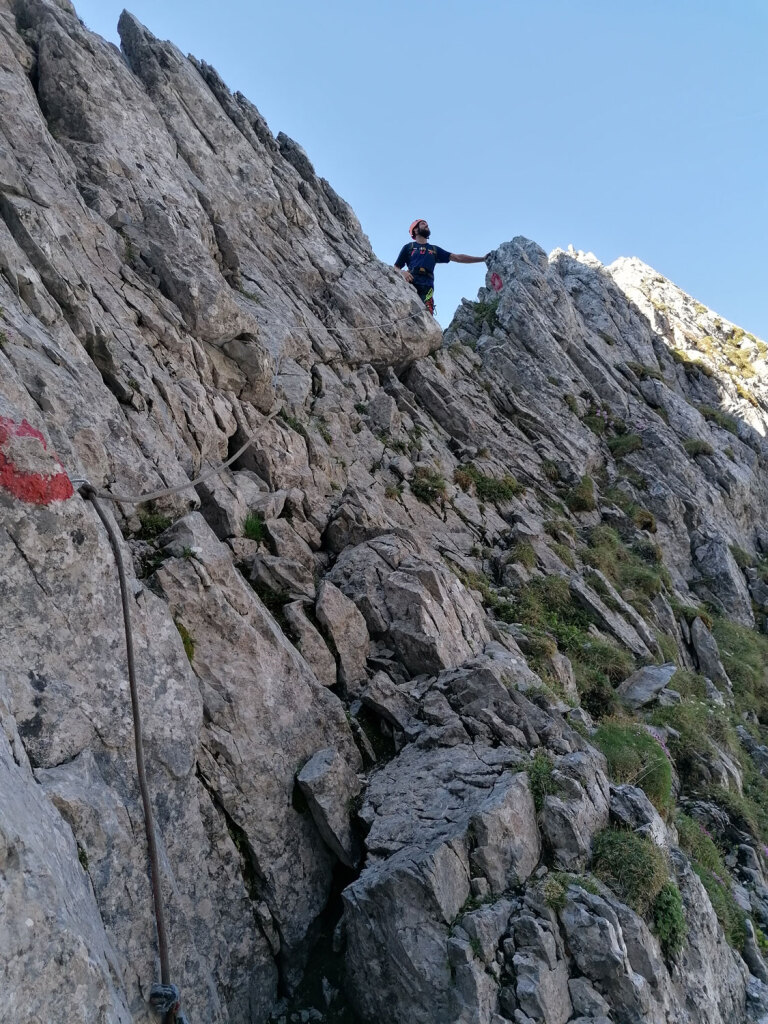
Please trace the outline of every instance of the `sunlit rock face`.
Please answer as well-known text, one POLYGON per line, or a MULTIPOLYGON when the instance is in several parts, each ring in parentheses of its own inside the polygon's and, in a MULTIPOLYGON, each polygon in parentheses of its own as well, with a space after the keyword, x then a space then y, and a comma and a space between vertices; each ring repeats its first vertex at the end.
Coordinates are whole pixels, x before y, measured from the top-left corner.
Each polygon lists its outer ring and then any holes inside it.
POLYGON ((127 683, 127 655, 114 555, 82 481, 125 498, 175 488, 153 502, 102 502, 122 539, 173 980, 191 1021, 482 1024, 755 1024, 768 1014, 760 934, 768 929, 764 815, 768 750, 765 678, 767 347, 632 258, 604 267, 588 253, 544 251, 524 237, 505 242, 489 257, 487 287, 460 307, 444 336, 399 275, 376 259, 356 217, 290 138, 272 134, 256 108, 207 65, 156 39, 127 12, 120 18, 121 52, 86 30, 66 0, 0 0, 0 611, 0 1019, 16 1024, 55 1019, 149 1024, 148 992, 160 973, 127 683))

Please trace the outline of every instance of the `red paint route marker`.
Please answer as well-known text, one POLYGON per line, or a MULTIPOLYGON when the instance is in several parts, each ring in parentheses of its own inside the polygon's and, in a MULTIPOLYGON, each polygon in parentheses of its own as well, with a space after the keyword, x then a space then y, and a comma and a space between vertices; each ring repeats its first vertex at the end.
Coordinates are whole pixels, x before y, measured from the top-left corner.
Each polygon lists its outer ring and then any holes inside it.
POLYGON ((501 278, 495 271, 491 276, 490 281, 491 286, 497 293, 502 289, 503 283, 501 278))
POLYGON ((46 505, 58 500, 65 500, 73 496, 74 489, 60 462, 52 452, 48 452, 48 446, 42 433, 31 426, 25 418, 19 425, 9 418, 0 416, 0 486, 22 501, 39 505, 46 505))

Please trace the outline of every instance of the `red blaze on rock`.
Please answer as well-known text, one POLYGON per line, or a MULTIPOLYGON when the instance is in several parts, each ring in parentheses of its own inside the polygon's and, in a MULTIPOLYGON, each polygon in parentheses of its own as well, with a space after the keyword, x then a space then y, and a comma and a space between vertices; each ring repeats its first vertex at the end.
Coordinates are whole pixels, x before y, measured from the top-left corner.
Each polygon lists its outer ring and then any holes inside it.
POLYGON ((71 482, 56 456, 47 450, 47 444, 42 433, 34 428, 25 419, 19 424, 8 418, 0 416, 0 486, 22 501, 42 505, 72 497, 74 492, 71 482))

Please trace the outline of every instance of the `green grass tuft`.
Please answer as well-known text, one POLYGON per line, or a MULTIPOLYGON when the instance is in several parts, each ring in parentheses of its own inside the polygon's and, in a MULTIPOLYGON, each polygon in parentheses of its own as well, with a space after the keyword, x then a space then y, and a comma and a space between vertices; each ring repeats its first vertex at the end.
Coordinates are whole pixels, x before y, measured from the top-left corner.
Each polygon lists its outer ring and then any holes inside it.
POLYGON ((422 466, 417 466, 410 484, 411 491, 418 500, 428 505, 439 499, 444 499, 446 492, 446 483, 444 478, 437 470, 422 466))
POLYGON ((608 770, 611 780, 622 784, 626 783, 640 787, 662 815, 667 815, 673 807, 672 784, 672 772, 670 762, 660 745, 642 726, 628 722, 608 719, 603 721, 592 738, 592 742, 604 753, 608 762, 608 770))
POLYGON ((716 407, 706 404, 699 404, 696 407, 701 414, 706 420, 714 422, 722 428, 734 434, 738 434, 738 425, 736 419, 716 407))
POLYGON ((663 885, 655 901, 653 908, 653 917, 656 932, 665 955, 673 956, 681 950, 684 944, 687 931, 680 892, 676 884, 670 880, 663 885))
POLYGON ((256 511, 250 511, 247 515, 244 523, 243 532, 243 536, 248 539, 259 542, 263 541, 265 534, 265 522, 263 513, 256 511))
POLYGON ((656 368, 628 360, 627 365, 640 380, 653 379, 664 381, 664 376, 662 372, 656 368))
POLYGON ((177 629, 181 638, 188 661, 192 665, 196 643, 192 636, 180 620, 174 620, 177 629))
POLYGON ((167 529, 172 523, 172 519, 168 516, 157 512, 146 506, 141 506, 138 510, 138 516, 141 524, 141 528, 136 535, 138 539, 147 540, 152 540, 167 529))
POLYGON ((463 490, 468 491, 474 485, 478 499, 482 501, 506 501, 521 495, 525 492, 525 487, 518 482, 514 476, 507 474, 499 478, 484 474, 471 462, 457 468, 454 474, 454 480, 463 490))
POLYGON ((641 436, 637 434, 623 434, 610 438, 607 442, 608 448, 616 459, 624 457, 643 448, 643 441, 641 436))
POLYGON ((531 569, 535 567, 537 560, 537 556, 533 545, 528 541, 520 540, 511 547, 505 559, 506 562, 522 564, 526 568, 531 569))
POLYGON ((531 791, 534 799, 535 808, 537 812, 543 808, 544 798, 548 795, 555 795, 558 791, 558 785, 553 776, 554 766, 552 761, 546 753, 539 750, 526 768, 529 778, 531 791))
POLYGON ((581 477, 580 482, 569 490, 564 497, 565 503, 571 512, 575 512, 594 511, 597 506, 594 484, 592 478, 588 476, 581 477))
POLYGON ((603 881, 624 901, 642 916, 646 915, 654 905, 660 892, 669 879, 667 863, 664 854, 650 839, 622 829, 607 828, 596 834, 593 843, 593 872, 603 881))
POLYGON ((701 455, 710 456, 714 453, 714 449, 708 442, 694 438, 690 438, 684 441, 683 446, 685 451, 689 456, 694 458, 701 455))

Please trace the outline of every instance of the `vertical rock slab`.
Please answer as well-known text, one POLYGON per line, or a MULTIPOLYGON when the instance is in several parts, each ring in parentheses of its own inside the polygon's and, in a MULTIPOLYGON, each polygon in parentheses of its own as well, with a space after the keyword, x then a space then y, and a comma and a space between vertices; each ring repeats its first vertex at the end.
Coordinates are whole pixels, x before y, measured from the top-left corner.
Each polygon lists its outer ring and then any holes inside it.
POLYGON ((119 982, 127 965, 121 962, 107 935, 86 873, 78 858, 78 850, 71 831, 37 785, 8 708, 5 681, 0 674, 0 909, 0 1018, 6 1022, 50 1019, 52 1005, 58 1018, 88 1023, 131 1024, 134 1019, 119 982))
POLYGON ((308 665, 282 633, 270 614, 233 566, 228 548, 219 542, 198 513, 192 513, 176 523, 161 537, 167 554, 176 554, 157 571, 157 584, 173 614, 196 641, 192 667, 199 683, 205 712, 197 764, 205 785, 245 839, 261 897, 266 901, 282 935, 283 964, 292 957, 296 968, 301 964, 298 950, 312 921, 324 907, 330 889, 333 857, 323 843, 310 813, 300 813, 292 807, 296 773, 318 750, 333 747, 353 772, 360 767, 360 759, 341 702, 317 681, 308 665), (183 557, 188 550, 196 551, 193 558, 183 557))
POLYGON ((347 686, 353 686, 364 681, 366 677, 366 662, 370 647, 370 640, 365 620, 354 603, 333 584, 324 580, 319 589, 315 609, 318 620, 332 640, 338 654, 339 679, 347 686))

